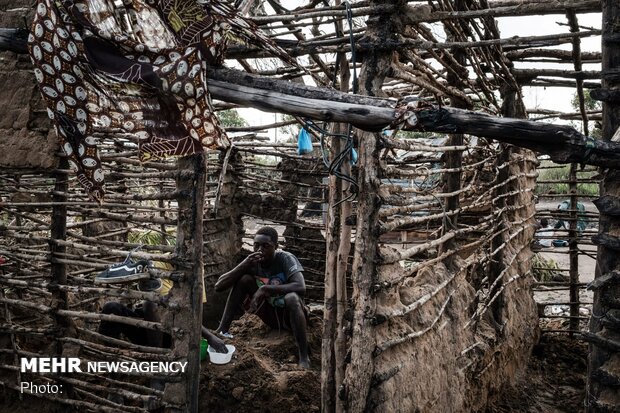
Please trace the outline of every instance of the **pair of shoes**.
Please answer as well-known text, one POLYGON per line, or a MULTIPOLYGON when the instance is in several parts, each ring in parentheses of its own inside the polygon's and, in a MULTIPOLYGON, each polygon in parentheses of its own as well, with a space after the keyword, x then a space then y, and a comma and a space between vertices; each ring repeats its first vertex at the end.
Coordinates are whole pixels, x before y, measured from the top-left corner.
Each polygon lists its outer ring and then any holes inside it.
POLYGON ((124 262, 117 264, 111 266, 97 275, 94 281, 97 284, 110 284, 131 282, 136 280, 145 279, 150 277, 148 271, 150 264, 148 260, 139 260, 134 262, 131 258, 132 253, 142 247, 138 247, 130 252, 124 262))
POLYGON ((157 292, 161 290, 162 286, 162 282, 160 279, 156 278, 150 278, 148 279, 143 279, 138 282, 138 286, 137 287, 138 291, 145 292, 157 292))
POLYGON ((217 334, 224 338, 229 339, 233 339, 234 336, 231 333, 227 332, 221 332, 221 331, 217 334))

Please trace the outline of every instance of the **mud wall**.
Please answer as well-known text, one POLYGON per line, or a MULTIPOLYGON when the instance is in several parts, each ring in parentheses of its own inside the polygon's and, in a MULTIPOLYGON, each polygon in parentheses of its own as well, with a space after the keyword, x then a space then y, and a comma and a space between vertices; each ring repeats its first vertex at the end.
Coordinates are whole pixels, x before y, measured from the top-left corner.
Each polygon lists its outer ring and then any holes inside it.
MULTIPOLYGON (((55 154, 58 150, 57 140, 42 102, 39 90, 37 86, 29 56, 8 51, 1 51, 0 56, 0 82, 2 89, 0 96, 0 106, 2 113, 0 120, 0 166, 7 168, 38 168, 47 169, 54 168, 58 162, 55 154)), ((28 15, 30 8, 26 8, 23 1, 13 0, 0 1, 0 27, 7 28, 24 28, 30 19, 28 15)))
POLYGON ((456 257, 449 269, 442 262, 423 266, 411 276, 398 263, 380 267, 379 279, 392 283, 402 277, 403 281, 396 287, 387 289, 378 295, 377 313, 385 315, 386 320, 376 330, 377 343, 374 378, 370 394, 370 407, 372 411, 461 412, 482 410, 504 387, 513 383, 527 363, 532 347, 538 340, 537 314, 531 291, 530 259, 532 254, 528 246, 534 231, 533 223, 534 205, 531 190, 534 184, 533 175, 526 172, 532 169, 535 161, 532 153, 525 151, 512 157, 509 169, 518 178, 510 189, 518 188, 515 195, 509 197, 508 208, 501 221, 505 229, 502 260, 499 266, 490 266, 485 256, 485 245, 480 246, 464 257, 456 257), (499 268, 499 275, 488 272, 499 268))
MULTIPOLYGON (((373 370, 366 406, 366 411, 455 412, 470 412, 481 411, 522 374, 539 335, 536 305, 532 297, 530 265, 532 254, 529 247, 534 231, 534 205, 532 191, 534 186, 536 160, 532 152, 510 149, 506 152, 498 151, 494 163, 506 171, 504 182, 496 175, 484 173, 492 163, 482 168, 471 194, 460 198, 460 208, 469 212, 459 218, 459 226, 447 229, 437 241, 424 242, 418 238, 414 247, 404 250, 393 241, 394 234, 379 240, 380 262, 370 295, 376 298, 374 315, 367 314, 375 328, 366 351, 372 353, 373 370), (455 241, 452 245, 438 241, 443 239, 455 241), (484 194, 488 189, 488 200, 483 202, 484 194), (453 238, 447 237, 451 232, 457 235, 453 238)), ((411 224, 400 233, 401 240, 408 231, 420 235, 421 225, 430 226, 434 215, 404 218, 411 224)), ((389 221, 384 221, 384 228, 391 226, 389 221)), ((474 160, 464 158, 464 165, 474 160)))

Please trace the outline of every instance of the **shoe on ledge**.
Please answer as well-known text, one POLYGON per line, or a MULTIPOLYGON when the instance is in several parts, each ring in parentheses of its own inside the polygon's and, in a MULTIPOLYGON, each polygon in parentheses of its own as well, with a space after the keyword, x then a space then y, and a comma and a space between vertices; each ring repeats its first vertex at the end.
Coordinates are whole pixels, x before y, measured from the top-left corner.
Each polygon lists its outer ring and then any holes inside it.
POLYGON ((95 277, 94 284, 105 284, 126 283, 138 280, 149 278, 150 276, 148 271, 150 264, 148 260, 143 260, 133 261, 131 258, 132 253, 141 248, 140 246, 128 253, 128 255, 124 262, 110 266, 95 277))

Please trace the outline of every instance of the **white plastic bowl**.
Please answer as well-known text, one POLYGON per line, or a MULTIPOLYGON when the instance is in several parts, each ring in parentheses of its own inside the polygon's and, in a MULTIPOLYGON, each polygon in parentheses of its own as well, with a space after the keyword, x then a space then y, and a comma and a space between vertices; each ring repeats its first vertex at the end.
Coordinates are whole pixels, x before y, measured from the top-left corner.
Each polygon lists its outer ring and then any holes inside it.
POLYGON ((219 353, 214 350, 210 345, 208 348, 208 352, 211 363, 218 364, 226 364, 230 362, 232 356, 236 349, 235 346, 226 344, 226 348, 228 349, 228 353, 219 353))

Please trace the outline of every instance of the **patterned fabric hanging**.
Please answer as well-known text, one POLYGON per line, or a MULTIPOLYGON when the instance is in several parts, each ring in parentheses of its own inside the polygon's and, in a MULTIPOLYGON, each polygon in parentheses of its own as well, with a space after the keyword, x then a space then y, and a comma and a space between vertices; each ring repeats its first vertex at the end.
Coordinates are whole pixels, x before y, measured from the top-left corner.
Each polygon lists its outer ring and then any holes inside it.
POLYGON ((230 141, 219 125, 211 104, 206 81, 206 65, 219 65, 223 62, 227 32, 232 29, 238 36, 268 49, 290 63, 297 63, 226 4, 212 1, 200 3, 193 0, 39 0, 29 40, 29 49, 42 94, 71 167, 92 198, 102 201, 104 193, 104 175, 96 144, 101 137, 132 136, 138 139, 141 160, 171 156, 183 156, 198 153, 206 148, 227 147, 230 141))

